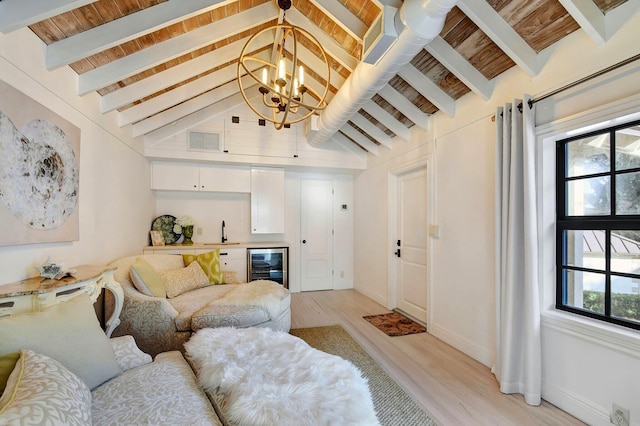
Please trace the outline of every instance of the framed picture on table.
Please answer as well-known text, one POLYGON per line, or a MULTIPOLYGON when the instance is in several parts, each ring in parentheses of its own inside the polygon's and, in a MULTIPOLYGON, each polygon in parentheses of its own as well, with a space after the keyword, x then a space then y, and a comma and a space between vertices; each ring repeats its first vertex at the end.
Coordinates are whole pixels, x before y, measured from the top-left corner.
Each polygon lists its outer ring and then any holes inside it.
POLYGON ((150 233, 151 238, 152 246, 164 246, 165 242, 164 237, 161 231, 155 230, 151 230, 150 233))

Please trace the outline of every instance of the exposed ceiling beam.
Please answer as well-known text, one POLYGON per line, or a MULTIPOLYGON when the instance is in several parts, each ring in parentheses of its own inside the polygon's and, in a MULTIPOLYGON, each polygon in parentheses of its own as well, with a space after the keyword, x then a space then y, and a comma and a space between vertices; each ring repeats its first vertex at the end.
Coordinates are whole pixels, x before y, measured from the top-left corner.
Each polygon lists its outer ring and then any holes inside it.
POLYGON ((170 39, 87 72, 79 76, 78 85, 78 94, 82 95, 95 91, 152 67, 163 63, 197 49, 214 43, 230 36, 228 28, 232 28, 239 33, 276 18, 278 10, 271 1, 243 12, 188 32, 170 39))
POLYGON ((601 45, 605 43, 606 39, 606 34, 605 17, 596 4, 592 1, 566 0, 559 0, 560 3, 565 9, 580 26, 592 39, 596 44, 601 45))
MULTIPOLYGON (((301 44, 298 44, 298 52, 299 60, 303 62, 308 67, 320 75, 324 77, 324 71, 326 68, 326 64, 313 53, 301 44)), ((345 80, 341 75, 332 68, 330 68, 330 73, 329 77, 331 86, 337 88, 341 87, 345 80)), ((293 54, 291 47, 292 43, 285 45, 285 50, 292 54, 293 54)))
POLYGON ((425 46, 425 50, 429 52, 430 54, 450 71, 472 91, 485 100, 490 99, 494 86, 494 82, 489 80, 472 65, 448 43, 445 40, 438 36, 425 46))
POLYGON ((429 129, 430 116, 423 112, 400 93, 389 85, 385 85, 378 93, 381 96, 395 108, 417 125, 425 130, 429 129))
POLYGON ((392 147, 392 142, 390 137, 383 131, 366 118, 359 114, 355 114, 350 120, 350 121, 361 129, 378 142, 383 146, 389 149, 393 148, 392 147))
POLYGON ((144 135, 144 143, 145 147, 180 133, 188 131, 189 129, 209 120, 213 117, 235 108, 245 103, 242 95, 238 92, 218 102, 168 124, 149 133, 144 135))
POLYGON ((397 74, 411 85, 418 92, 432 103, 441 111, 442 111, 451 117, 455 116, 455 100, 450 97, 431 80, 425 76, 422 72, 409 63, 404 66, 397 74))
MULTIPOLYGON (((101 99, 101 112, 105 113, 129 104, 158 92, 166 88, 206 72, 212 68, 212 64, 223 64, 238 58, 242 48, 249 38, 242 39, 195 58, 172 67, 110 93, 104 95, 101 99)), ((265 33, 256 39, 256 45, 265 45, 272 40, 272 35, 265 33)))
MULTIPOLYGON (((187 116, 208 108, 214 104, 224 99, 239 93, 238 83, 234 80, 215 89, 198 96, 153 116, 139 122, 132 126, 132 137, 138 137, 144 135, 162 127, 182 119, 187 116)), ((250 77, 244 76, 243 78, 247 84, 252 81, 250 77)))
POLYGON ((314 4, 342 28, 354 38, 361 42, 368 28, 362 21, 339 2, 334 0, 310 0, 314 4))
POLYGON ((52 17, 95 2, 97 0, 49 0, 45 1, 41 0, 5 0, 0 2, 0 32, 7 33, 33 24, 52 17))
POLYGON ((287 11, 287 21, 295 25, 302 27, 315 37, 320 43, 325 50, 326 53, 352 73, 359 61, 355 58, 341 46, 329 35, 325 33, 315 24, 294 7, 293 7, 287 11))
MULTIPOLYGON (((152 101, 140 103, 125 110, 120 113, 119 122, 120 127, 137 122, 195 97, 205 92, 237 79, 237 64, 232 64, 207 75, 154 97, 152 101)), ((260 52, 259 57, 268 61, 268 52, 260 52)))
POLYGON ((409 141, 409 129, 403 124, 372 100, 368 102, 361 108, 398 136, 406 141, 409 141))
POLYGON ((499 47, 520 67, 532 77, 536 76, 538 72, 537 54, 524 40, 491 6, 488 2, 475 0, 459 0, 458 7, 499 47))
POLYGON ((358 145, 348 138, 341 133, 337 132, 331 137, 330 141, 332 141, 341 147, 356 155, 361 156, 367 157, 367 152, 358 145))
POLYGON ((170 0, 106 23, 51 44, 46 47, 46 68, 52 70, 90 56, 173 24, 221 6, 233 0, 192 0, 188 1, 170 0))
POLYGON ((365 149, 370 153, 377 156, 379 155, 379 149, 377 145, 368 138, 356 130, 355 128, 348 124, 345 124, 339 131, 354 141, 365 149))

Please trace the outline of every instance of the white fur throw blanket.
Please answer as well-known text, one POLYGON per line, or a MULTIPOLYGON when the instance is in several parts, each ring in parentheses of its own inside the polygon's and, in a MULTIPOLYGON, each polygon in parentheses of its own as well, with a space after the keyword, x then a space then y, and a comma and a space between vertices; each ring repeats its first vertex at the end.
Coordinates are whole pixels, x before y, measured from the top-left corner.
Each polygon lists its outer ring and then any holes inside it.
POLYGON ((269 315, 270 319, 276 319, 281 312, 281 302, 287 295, 287 290, 281 285, 272 281, 266 280, 257 280, 244 284, 230 285, 229 290, 221 297, 211 302, 210 305, 230 305, 239 306, 252 305, 259 306, 266 310, 269 315))
POLYGON ((254 328, 238 329, 230 327, 202 329, 195 333, 185 345, 187 355, 197 368, 199 384, 208 391, 223 395, 222 410, 231 423, 243 426, 270 425, 341 425, 379 425, 367 382, 356 367, 347 360, 315 349, 297 337, 267 328, 254 328))

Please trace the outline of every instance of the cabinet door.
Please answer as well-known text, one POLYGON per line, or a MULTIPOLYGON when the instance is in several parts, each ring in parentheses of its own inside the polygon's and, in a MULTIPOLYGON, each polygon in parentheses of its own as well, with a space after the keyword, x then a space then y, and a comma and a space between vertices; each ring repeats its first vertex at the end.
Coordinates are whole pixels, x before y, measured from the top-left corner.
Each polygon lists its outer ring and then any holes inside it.
POLYGON ((163 163, 152 163, 151 170, 151 188, 155 190, 182 190, 197 191, 199 184, 199 168, 191 164, 163 163))
POLYGON ((199 166, 199 174, 200 191, 219 192, 249 193, 251 189, 250 172, 249 168, 243 168, 236 166, 231 167, 219 166, 205 166, 199 166))
POLYGON ((251 168, 251 225, 252 233, 256 234, 271 233, 284 233, 284 205, 285 201, 284 192, 284 169, 280 168, 251 168))

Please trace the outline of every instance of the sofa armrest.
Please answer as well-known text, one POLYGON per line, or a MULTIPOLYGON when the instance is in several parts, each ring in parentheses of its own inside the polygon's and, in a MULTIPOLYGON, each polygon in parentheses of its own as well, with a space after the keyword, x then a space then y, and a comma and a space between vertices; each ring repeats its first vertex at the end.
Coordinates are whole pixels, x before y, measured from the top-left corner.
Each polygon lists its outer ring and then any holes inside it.
POLYGON ((110 343, 114 351, 115 356, 118 363, 123 372, 133 368, 139 367, 153 362, 151 356, 141 351, 138 347, 133 336, 126 335, 124 336, 116 337, 110 339, 110 343))

